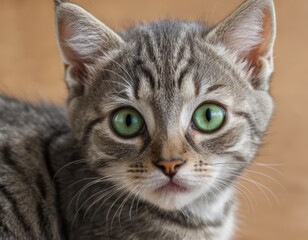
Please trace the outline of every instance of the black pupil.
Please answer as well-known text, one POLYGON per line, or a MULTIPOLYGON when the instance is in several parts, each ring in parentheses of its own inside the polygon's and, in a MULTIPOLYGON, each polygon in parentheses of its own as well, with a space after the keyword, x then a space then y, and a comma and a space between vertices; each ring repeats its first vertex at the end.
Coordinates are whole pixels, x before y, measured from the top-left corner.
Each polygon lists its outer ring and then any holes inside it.
POLYGON ((207 121, 209 121, 210 122, 212 118, 212 112, 210 108, 208 108, 205 113, 205 114, 207 121))
POLYGON ((132 118, 131 114, 129 114, 126 116, 126 121, 125 119, 126 122, 126 124, 129 128, 132 124, 132 118))

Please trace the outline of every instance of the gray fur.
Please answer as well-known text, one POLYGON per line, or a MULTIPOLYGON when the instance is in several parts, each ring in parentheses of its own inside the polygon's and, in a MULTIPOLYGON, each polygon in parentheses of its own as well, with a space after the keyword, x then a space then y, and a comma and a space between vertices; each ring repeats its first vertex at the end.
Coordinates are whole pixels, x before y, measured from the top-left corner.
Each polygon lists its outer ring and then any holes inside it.
POLYGON ((215 27, 201 23, 167 20, 134 26, 119 35, 78 6, 70 3, 56 1, 56 10, 59 44, 65 67, 65 76, 69 92, 67 108, 68 121, 61 109, 47 105, 36 106, 5 97, 0 97, 0 173, 0 239, 128 239, 132 240, 155 239, 187 239, 227 240, 233 236, 236 205, 232 191, 238 177, 255 156, 271 117, 273 105, 268 89, 273 67, 272 58, 275 35, 275 16, 272 0, 247 0, 239 9, 215 27), (138 110, 147 124, 143 134, 132 139, 122 139, 111 130, 109 120, 113 111, 124 106, 129 106, 138 110), (193 112, 202 102, 215 102, 227 109, 227 120, 220 130, 211 134, 200 133, 192 127, 191 120, 193 112), (161 159, 171 161, 176 158, 186 161, 172 180, 190 189, 188 193, 156 193, 157 186, 162 186, 170 181, 152 162, 161 159), (254 24, 242 30, 241 25, 246 20, 254 24), (270 31, 262 31, 262 26, 269 26, 270 31))

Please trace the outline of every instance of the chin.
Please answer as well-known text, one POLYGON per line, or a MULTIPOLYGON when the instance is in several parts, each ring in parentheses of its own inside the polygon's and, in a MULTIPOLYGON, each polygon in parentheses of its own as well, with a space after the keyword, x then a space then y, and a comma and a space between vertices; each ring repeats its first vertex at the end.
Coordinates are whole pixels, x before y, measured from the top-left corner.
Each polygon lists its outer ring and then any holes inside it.
POLYGON ((145 200, 150 203, 158 207, 163 210, 170 211, 175 211, 183 209, 186 206, 190 204, 196 199, 200 197, 203 193, 202 193, 199 188, 199 191, 195 189, 194 190, 190 189, 175 189, 171 187, 162 187, 164 188, 160 188, 153 190, 155 191, 150 192, 144 196, 145 200))

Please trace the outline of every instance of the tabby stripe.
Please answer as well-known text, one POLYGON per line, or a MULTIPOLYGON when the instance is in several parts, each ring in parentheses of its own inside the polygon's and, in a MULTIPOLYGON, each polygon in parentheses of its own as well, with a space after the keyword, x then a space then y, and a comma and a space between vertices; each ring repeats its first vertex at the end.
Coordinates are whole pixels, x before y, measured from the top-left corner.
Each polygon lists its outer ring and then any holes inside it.
POLYGON ((134 88, 134 93, 133 91, 134 95, 134 98, 138 100, 139 99, 140 99, 139 93, 140 89, 140 79, 137 77, 135 77, 134 88))
POLYGON ((135 146, 117 142, 117 141, 110 137, 105 136, 102 140, 103 140, 101 150, 106 154, 113 158, 110 158, 107 160, 114 161, 114 157, 115 158, 119 159, 116 161, 125 161, 125 157, 123 160, 123 157, 127 155, 128 152, 133 152, 137 150, 135 146), (114 149, 114 145, 116 144, 118 148, 118 151, 115 152, 114 149))
POLYGON ((49 222, 49 221, 44 213, 43 206, 45 205, 41 202, 38 202, 36 209, 38 217, 38 223, 40 227, 40 231, 42 232, 42 237, 44 237, 44 240, 52 239, 52 235, 48 230, 50 229, 49 222))
POLYGON ((86 143, 88 139, 90 134, 95 126, 99 123, 102 123, 104 121, 105 117, 101 117, 96 119, 95 119, 91 121, 86 125, 85 129, 82 139, 81 143, 82 142, 84 144, 86 143))
POLYGON ((43 152, 44 158, 46 165, 47 170, 49 174, 50 180, 54 179, 53 178, 54 172, 55 174, 55 169, 53 169, 51 162, 50 155, 49 150, 50 152, 50 146, 53 141, 63 135, 68 134, 68 132, 66 131, 59 131, 49 137, 49 139, 45 140, 43 148, 43 152))
POLYGON ((239 162, 246 162, 246 159, 242 156, 238 155, 233 156, 234 159, 239 162))
POLYGON ((39 191, 41 196, 42 196, 43 200, 46 200, 47 194, 45 181, 43 175, 39 173, 40 174, 37 174, 35 182, 36 182, 36 187, 37 185, 38 191, 39 191))
POLYGON ((222 220, 220 219, 215 219, 217 220, 209 221, 209 220, 206 222, 206 226, 209 227, 217 228, 222 226, 222 220))
POLYGON ((178 66, 181 60, 183 59, 185 50, 186 50, 186 44, 182 44, 180 47, 178 52, 177 53, 175 64, 175 66, 178 66))
POLYGON ((226 86, 222 84, 215 84, 217 85, 210 86, 206 91, 207 94, 217 90, 226 86))
MULTIPOLYGON (((140 69, 145 77, 148 78, 148 79, 150 83, 150 85, 152 88, 153 91, 155 88, 155 81, 153 76, 150 70, 144 66, 144 64, 142 60, 141 59, 141 45, 138 46, 138 51, 137 56, 139 57, 135 62, 133 66, 134 71, 135 70, 140 69)), ((153 56, 154 54, 154 49, 153 51, 153 56)))
POLYGON ((179 77, 177 81, 178 82, 178 86, 179 90, 181 89, 183 80, 184 78, 187 74, 189 70, 188 64, 183 68, 182 69, 180 73, 179 77))
POLYGON ((191 135, 187 133, 186 132, 185 137, 187 141, 190 145, 195 151, 199 152, 200 150, 193 140, 191 135))
POLYGON ((224 208, 223 213, 225 217, 226 215, 226 218, 229 214, 231 210, 234 205, 234 201, 232 200, 230 200, 226 202, 224 208))
POLYGON ((5 186, 1 185, 0 186, 0 190, 2 193, 10 203, 12 207, 13 214, 14 214, 21 224, 25 232, 25 233, 29 233, 31 235, 32 235, 31 232, 32 233, 30 225, 29 226, 25 218, 22 214, 19 208, 18 207, 19 204, 18 204, 16 199, 15 199, 13 194, 12 194, 7 190, 5 186))
MULTIPOLYGON (((134 85, 134 95, 135 99, 140 99, 139 95, 140 89, 140 78, 135 75, 135 77, 133 79, 135 80, 134 85)), ((132 67, 133 70, 137 72, 140 67, 143 63, 139 55, 142 53, 138 53, 139 59, 137 59, 134 63, 132 67)), ((141 46, 140 47, 139 45, 138 52, 141 51, 141 46)))
POLYGON ((195 45, 193 37, 189 36, 187 39, 189 47, 191 57, 194 59, 195 59, 195 45))
POLYGON ((140 60, 141 57, 142 49, 142 45, 140 42, 137 46, 136 55, 140 60))
POLYGON ((240 117, 244 118, 248 122, 249 126, 255 135, 259 138, 263 137, 262 136, 262 132, 258 130, 253 120, 252 119, 252 118, 248 113, 244 112, 235 112, 233 113, 240 117))
POLYGON ((4 156, 3 160, 5 163, 5 164, 9 166, 20 175, 23 177, 26 177, 24 172, 20 166, 18 164, 17 166, 17 161, 13 159, 12 152, 10 146, 7 145, 3 147, 2 152, 4 156))
POLYGON ((196 75, 197 77, 197 73, 195 70, 192 77, 193 80, 195 92, 195 95, 196 97, 200 95, 202 83, 203 79, 197 78, 196 75))
MULTIPOLYGON (((180 212, 163 212, 159 210, 158 210, 154 207, 148 207, 147 210, 153 215, 158 217, 159 220, 164 219, 164 221, 169 221, 173 224, 175 224, 185 228, 198 230, 199 229, 203 229, 207 227, 211 227, 215 228, 223 226, 222 225, 222 221, 221 219, 217 219, 210 221, 202 222, 204 221, 191 221, 189 216, 185 216, 180 212)), ((143 206, 147 208, 147 205, 143 206)))
MULTIPOLYGON (((59 195, 60 189, 60 185, 57 180, 58 179, 53 179, 55 173, 55 171, 52 166, 50 155, 50 146, 53 141, 57 138, 68 133, 69 132, 65 132, 61 131, 57 132, 48 139, 45 143, 43 148, 44 150, 44 157, 46 164, 47 169, 49 173, 50 179, 54 180, 55 194, 55 204, 56 206, 60 206, 61 204, 60 193, 59 195)), ((66 222, 62 220, 61 215, 60 208, 61 207, 57 207, 57 214, 59 217, 59 230, 64 239, 68 239, 66 222)))
POLYGON ((2 234, 2 237, 4 233, 5 235, 3 236, 7 236, 14 237, 14 239, 17 239, 14 233, 15 232, 13 232, 9 229, 7 225, 4 225, 0 220, 0 237, 2 234))
POLYGON ((239 135, 238 133, 240 130, 239 126, 238 128, 230 129, 221 135, 211 139, 210 141, 203 141, 201 144, 204 149, 206 149, 206 151, 211 151, 216 153, 223 153, 227 150, 226 149, 231 147, 235 145, 239 140, 239 135))
POLYGON ((197 222, 189 221, 189 218, 185 218, 185 217, 181 215, 181 213, 174 212, 168 213, 170 212, 163 212, 154 208, 155 207, 149 207, 148 210, 155 216, 156 216, 159 221, 161 221, 162 220, 171 222, 171 223, 185 228, 192 229, 196 229, 194 230, 206 228, 207 224, 202 222, 197 222))
POLYGON ((142 147, 139 152, 139 154, 142 154, 147 148, 150 144, 151 143, 151 139, 150 136, 146 136, 145 141, 144 139, 144 143, 142 147))
POLYGON ((155 81, 153 76, 149 68, 145 67, 144 65, 140 65, 140 68, 139 68, 142 72, 144 76, 148 79, 152 90, 154 91, 155 89, 155 81))
POLYGON ((157 61, 154 50, 153 45, 153 44, 149 35, 150 34, 146 34, 142 37, 144 37, 144 39, 146 47, 146 52, 149 54, 147 54, 153 64, 154 63, 156 65, 158 61, 157 61))
POLYGON ((187 64, 183 67, 181 69, 181 73, 180 71, 179 77, 177 81, 178 85, 178 88, 181 89, 182 84, 183 80, 190 71, 188 70, 191 70, 193 64, 193 60, 191 59, 190 58, 187 62, 187 64))
POLYGON ((244 156, 243 157, 239 151, 226 151, 222 154, 228 156, 232 156, 238 163, 235 164, 245 164, 245 162, 247 162, 246 158, 244 156))

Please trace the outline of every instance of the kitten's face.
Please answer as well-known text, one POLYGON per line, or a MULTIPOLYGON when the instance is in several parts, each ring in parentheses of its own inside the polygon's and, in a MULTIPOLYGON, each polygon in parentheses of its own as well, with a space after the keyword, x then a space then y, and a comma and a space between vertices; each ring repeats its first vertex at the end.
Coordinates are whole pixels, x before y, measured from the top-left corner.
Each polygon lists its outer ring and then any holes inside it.
MULTIPOLYGON (((126 194, 131 193, 135 196, 167 210, 179 209, 212 192, 221 191, 231 186, 231 184, 253 158, 272 113, 272 101, 267 91, 260 90, 262 83, 252 83, 258 80, 247 63, 243 63, 221 44, 216 45, 204 40, 211 34, 208 28, 201 24, 166 21, 136 27, 123 34, 122 38, 125 44, 120 44, 106 55, 98 57, 84 68, 83 80, 88 84, 71 84, 69 107, 70 118, 77 137, 82 141, 90 166, 104 178, 114 183, 115 188, 126 194)), ((81 68, 70 68, 67 73, 68 82, 78 75, 81 68)))

